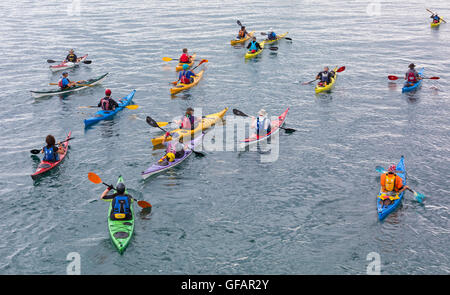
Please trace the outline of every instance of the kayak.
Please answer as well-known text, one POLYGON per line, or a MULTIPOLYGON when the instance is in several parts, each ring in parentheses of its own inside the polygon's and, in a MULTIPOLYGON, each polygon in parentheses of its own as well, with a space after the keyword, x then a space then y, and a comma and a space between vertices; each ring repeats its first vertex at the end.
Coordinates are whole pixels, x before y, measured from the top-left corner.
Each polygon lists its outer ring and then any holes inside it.
POLYGON ((283 34, 277 36, 277 38, 273 40, 266 39, 263 41, 267 44, 270 44, 278 41, 279 40, 284 38, 289 33, 287 32, 283 34))
MULTIPOLYGON (((406 92, 410 92, 419 89, 421 85, 423 80, 419 80, 419 81, 414 84, 415 85, 409 86, 404 86, 402 89, 402 93, 406 92)), ((422 68, 418 73, 420 77, 423 77, 424 68, 422 68)))
POLYGON ((430 25, 432 28, 439 27, 442 22, 442 19, 440 19, 438 23, 436 23, 432 22, 430 25))
POLYGON ((263 141, 269 138, 274 134, 278 133, 280 129, 280 128, 284 123, 286 119, 289 108, 287 108, 276 120, 272 121, 271 122, 271 132, 268 133, 262 136, 257 135, 255 131, 254 132, 249 138, 244 139, 241 143, 244 146, 249 145, 263 141))
MULTIPOLYGON (((35 180, 39 177, 44 173, 54 168, 60 164, 65 157, 68 151, 68 149, 69 141, 65 141, 62 145, 63 146, 65 150, 64 154, 59 154, 59 161, 54 162, 50 162, 42 160, 38 166, 37 169, 34 174, 31 175, 31 179, 35 180)), ((71 130, 67 135, 66 140, 70 138, 71 134, 71 130)))
POLYGON ((246 52, 245 57, 247 59, 253 58, 260 54, 263 50, 265 45, 265 41, 262 41, 260 44, 261 49, 257 51, 254 53, 252 53, 249 51, 246 52))
POLYGON ((201 79, 202 79, 204 72, 204 70, 202 70, 198 73, 197 73, 195 77, 193 77, 193 82, 189 84, 185 84, 180 82, 174 87, 170 89, 170 92, 172 95, 191 88, 198 84, 201 79))
MULTIPOLYGON (((188 63, 190 69, 191 66, 192 67, 195 61, 196 55, 196 54, 195 52, 192 56, 191 63, 188 63)), ((183 69, 183 65, 186 63, 179 63, 176 67, 176 71, 179 72, 177 71, 182 71, 183 69)))
POLYGON ((245 38, 233 40, 230 41, 231 45, 235 45, 237 44, 244 43, 251 38, 252 38, 255 32, 256 31, 253 31, 249 33, 248 34, 245 38))
MULTIPOLYGON (((393 203, 387 206, 384 206, 379 202, 380 200, 379 196, 382 195, 382 194, 381 190, 377 198, 377 209, 379 220, 383 220, 386 216, 392 212, 399 206, 404 195, 405 191, 404 191, 398 195, 399 198, 395 200, 394 201, 393 203)), ((404 163, 404 157, 402 156, 397 166, 396 167, 396 174, 402 179, 403 183, 403 185, 406 185, 406 171, 404 163)))
MULTIPOLYGON (((188 145, 188 148, 183 156, 183 157, 176 159, 172 162, 165 161, 163 162, 158 161, 158 162, 152 165, 147 169, 141 173, 143 179, 147 179, 151 176, 169 169, 174 167, 178 165, 191 155, 193 153, 192 150, 195 146, 201 142, 204 135, 204 133, 202 133, 202 134, 190 141, 188 145)), ((159 160, 161 160, 165 157, 163 157, 159 160)))
MULTIPOLYGON (((228 109, 229 108, 226 108, 221 111, 213 114, 207 115, 203 117, 201 123, 199 123, 197 127, 193 130, 180 129, 180 128, 170 131, 170 134, 177 134, 182 138, 185 136, 191 136, 197 133, 207 129, 214 125, 220 120, 223 118, 228 109)), ((155 146, 162 144, 164 140, 164 135, 160 136, 152 139, 152 145, 155 146)), ((169 135, 168 140, 170 140, 173 138, 169 135)))
POLYGON ((40 97, 49 96, 68 93, 78 91, 100 83, 105 79, 108 74, 108 73, 105 74, 97 78, 87 80, 83 85, 91 85, 89 86, 76 86, 78 85, 63 90, 59 89, 59 86, 57 90, 40 91, 29 91, 31 92, 33 97, 37 98, 40 97))
POLYGON ((74 67, 82 62, 87 59, 88 55, 88 54, 85 55, 77 59, 77 62, 64 62, 64 61, 57 65, 54 65, 49 67, 52 72, 69 69, 74 67))
MULTIPOLYGON (((130 220, 111 220, 111 213, 113 209, 113 204, 112 199, 109 206, 108 215, 108 227, 111 239, 113 243, 121 255, 124 252, 130 241, 133 234, 134 228, 134 220, 133 199, 130 205, 131 216, 132 216, 130 220)), ((123 176, 119 176, 117 184, 125 182, 122 177, 123 176)), ((117 193, 114 189, 112 193, 117 193)), ((126 195, 128 193, 126 189, 125 191, 126 195)))
POLYGON ((325 86, 319 86, 319 84, 316 85, 315 89, 315 93, 319 93, 329 91, 333 88, 337 78, 337 72, 338 67, 335 67, 333 71, 334 71, 335 75, 332 79, 331 77, 331 82, 325 86))
POLYGON ((89 118, 84 120, 85 126, 88 126, 103 120, 109 119, 115 116, 115 114, 122 110, 128 105, 131 103, 136 91, 137 90, 133 90, 130 94, 123 98, 118 101, 119 106, 114 110, 107 111, 101 110, 97 111, 94 116, 94 117, 89 118))

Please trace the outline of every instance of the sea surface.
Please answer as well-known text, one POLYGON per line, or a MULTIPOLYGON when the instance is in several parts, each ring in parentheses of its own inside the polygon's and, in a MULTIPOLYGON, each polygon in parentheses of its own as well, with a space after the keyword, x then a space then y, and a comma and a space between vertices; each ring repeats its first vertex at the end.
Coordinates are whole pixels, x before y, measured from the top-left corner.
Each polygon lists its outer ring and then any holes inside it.
POLYGON ((102 1, 98 0, 50 1, 0 1, 0 168, 0 194, 2 218, 0 225, 0 274, 65 274, 70 261, 66 259, 70 252, 79 253, 81 274, 366 274, 374 252, 379 254, 381 274, 450 274, 450 74, 450 23, 431 30, 428 8, 450 20, 449 1, 228 1, 102 1), (294 133, 280 132, 268 151, 260 150, 249 151, 204 149, 206 157, 192 156, 175 168, 143 182, 140 173, 161 157, 165 150, 152 148, 151 139, 164 133, 144 122, 147 115, 158 121, 169 121, 182 115, 188 106, 206 115, 229 107, 225 120, 228 126, 239 119, 232 114, 233 107, 253 116, 263 107, 273 117, 290 107, 284 127, 297 129, 294 133), (106 223, 108 204, 98 199, 106 187, 88 181, 88 172, 97 173, 104 182, 115 184, 119 175, 123 176, 130 192, 135 198, 150 202, 153 207, 151 214, 136 213, 135 233, 125 253, 121 256, 111 243, 106 223), (405 156, 409 187, 427 196, 423 203, 418 203, 411 192, 406 192, 402 205, 382 222, 377 220, 376 199, 379 189, 379 173, 374 170, 377 165, 385 167, 397 163, 401 155, 405 156), (102 84, 69 95, 32 98, 30 90, 52 89, 49 83, 58 81, 61 72, 51 73, 47 59, 62 60, 70 47, 93 62, 67 71, 74 81, 83 80, 110 73, 102 84), (162 57, 178 58, 185 47, 207 62, 194 71, 207 69, 198 86, 171 98, 169 82, 177 79, 174 69, 177 61, 165 62, 162 57), (62 141, 70 130, 73 137, 67 157, 58 168, 36 181, 30 179, 41 157, 32 156, 29 150, 41 148, 48 133, 62 141), (288 31, 292 41, 282 40, 253 60, 244 61, 245 49, 229 45, 239 30, 238 19, 261 41, 271 26, 279 34, 288 31), (116 100, 137 89, 134 101, 138 110, 124 110, 111 119, 85 129, 83 120, 93 115, 96 108, 79 108, 97 104, 108 87, 116 100), (314 84, 302 85, 326 66, 344 66, 331 93, 315 95, 314 84), (411 62, 424 69, 427 77, 438 76, 441 80, 424 80, 421 90, 402 95, 402 77, 411 62), (387 75, 398 75, 399 81, 389 82, 387 75), (273 152, 276 156, 267 161, 262 159, 273 152))

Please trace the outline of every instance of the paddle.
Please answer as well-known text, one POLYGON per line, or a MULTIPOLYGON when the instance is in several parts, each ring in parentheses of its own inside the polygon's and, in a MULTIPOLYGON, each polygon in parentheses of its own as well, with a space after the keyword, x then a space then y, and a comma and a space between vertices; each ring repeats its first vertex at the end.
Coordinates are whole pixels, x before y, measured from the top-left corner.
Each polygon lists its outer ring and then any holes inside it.
MULTIPOLYGON (((134 110, 138 108, 140 106, 136 105, 128 105, 124 107, 131 110, 134 110)), ((80 106, 77 108, 98 108, 98 106, 80 106)))
MULTIPOLYGON (((388 79, 391 80, 396 80, 401 79, 397 76, 393 75, 388 75, 388 79)), ((422 77, 422 79, 427 79, 436 80, 440 79, 440 77, 436 77, 435 76, 431 77, 422 77)))
MULTIPOLYGON (((92 172, 89 172, 88 175, 88 179, 92 182, 96 184, 100 184, 101 183, 105 185, 106 186, 111 187, 114 189, 113 185, 109 185, 103 182, 102 181, 100 177, 96 174, 92 172)), ((140 207, 144 208, 148 208, 153 206, 152 205, 146 201, 142 200, 138 200, 134 198, 131 198, 135 201, 137 201, 137 203, 140 207)))
MULTIPOLYGON (((33 149, 29 151, 31 152, 30 153, 34 154, 38 154, 43 150, 41 149, 33 149)), ((75 137, 72 137, 67 139, 63 141, 62 141, 56 145, 60 145, 60 144, 70 140, 74 138, 75 137)))
POLYGON ((237 19, 237 24, 242 27, 243 27, 242 23, 238 20, 237 19))
MULTIPOLYGON (((340 67, 337 71, 336 69, 336 72, 341 72, 345 71, 346 67, 344 66, 340 67)), ((317 78, 313 80, 308 82, 303 82, 302 85, 306 85, 310 84, 315 81, 318 80, 317 78)))
MULTIPOLYGON (((208 60, 206 59, 202 59, 199 64, 190 70, 191 71, 195 70, 197 67, 206 62, 208 62, 208 60)), ((175 85, 179 82, 177 81, 173 82, 168 82, 175 85)))
MULTIPOLYGON (((425 195, 418 193, 413 190, 409 188, 406 188, 413 193, 416 200, 420 203, 422 203, 422 202, 425 197, 425 195)), ((387 172, 384 168, 380 166, 376 166, 376 171, 380 173, 385 173, 387 172)))
MULTIPOLYGON (((427 11, 434 15, 438 15, 437 14, 428 9, 426 9, 427 11)), ((441 20, 445 23, 447 22, 442 18, 440 17, 441 20)))
MULTIPOLYGON (((84 60, 86 61, 81 61, 86 64, 90 64, 93 62, 90 60, 84 60)), ((51 59, 47 60, 47 63, 53 63, 58 62, 60 61, 50 60, 51 59)))
MULTIPOLYGON (((250 116, 246 114, 239 110, 235 109, 233 109, 233 113, 238 116, 250 117, 250 116)), ((289 128, 285 128, 281 126, 279 126, 279 128, 284 130, 288 133, 291 133, 296 131, 295 129, 289 128)))

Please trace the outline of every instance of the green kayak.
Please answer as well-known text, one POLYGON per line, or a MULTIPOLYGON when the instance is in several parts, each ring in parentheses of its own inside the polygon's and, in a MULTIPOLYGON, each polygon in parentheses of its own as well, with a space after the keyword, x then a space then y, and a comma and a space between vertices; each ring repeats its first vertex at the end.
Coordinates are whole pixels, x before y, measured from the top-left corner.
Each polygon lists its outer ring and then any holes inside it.
MULTIPOLYGON (((115 220, 111 219, 111 215, 113 208, 113 203, 111 200, 108 212, 109 212, 108 217, 108 227, 111 239, 113 243, 117 248, 120 254, 123 254, 130 241, 133 234, 134 228, 134 218, 133 201, 132 199, 130 206, 131 215, 131 219, 127 220, 115 220)), ((119 176, 117 184, 124 183, 122 176, 119 176)), ((125 191, 126 195, 128 193, 126 189, 125 191)), ((116 193, 115 189, 112 193, 116 193)))

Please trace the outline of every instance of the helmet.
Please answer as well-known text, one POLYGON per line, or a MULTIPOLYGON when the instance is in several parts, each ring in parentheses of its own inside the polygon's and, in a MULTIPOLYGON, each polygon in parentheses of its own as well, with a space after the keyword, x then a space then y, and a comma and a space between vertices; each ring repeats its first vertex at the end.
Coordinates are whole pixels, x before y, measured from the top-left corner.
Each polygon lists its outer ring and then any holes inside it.
POLYGON ((125 193, 125 185, 123 183, 119 183, 116 188, 117 193, 121 194, 125 193))
POLYGON ((415 67, 414 63, 411 63, 409 66, 409 68, 414 68, 415 67))
POLYGON ((183 64, 183 68, 182 66, 183 70, 185 70, 189 68, 189 65, 187 64, 183 64))
POLYGON ((385 181, 385 187, 387 191, 393 191, 395 184, 396 177, 395 174, 386 174, 385 181))
POLYGON ((267 116, 267 112, 263 109, 260 109, 260 111, 258 113, 259 116, 267 116))
POLYGON ((396 170, 396 166, 395 165, 391 165, 388 169, 388 171, 393 172, 397 171, 396 170))
POLYGON ((67 72, 63 72, 62 75, 67 75, 69 73, 67 72))
POLYGON ((167 155, 166 155, 169 161, 169 162, 173 162, 175 159, 175 154, 173 153, 167 153, 167 155))
POLYGON ((106 89, 105 91, 105 95, 109 96, 110 94, 111 96, 111 90, 110 89, 106 89))

